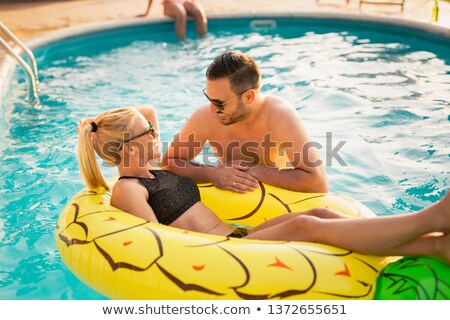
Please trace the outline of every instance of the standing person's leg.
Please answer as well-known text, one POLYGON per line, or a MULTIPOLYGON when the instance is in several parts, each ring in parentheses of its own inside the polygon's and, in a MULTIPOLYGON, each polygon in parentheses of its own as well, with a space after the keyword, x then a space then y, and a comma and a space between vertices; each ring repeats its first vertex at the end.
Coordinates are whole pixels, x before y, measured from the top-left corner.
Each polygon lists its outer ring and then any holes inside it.
POLYGON ((250 233, 247 238, 252 239, 306 241, 327 244, 365 254, 384 255, 388 253, 392 255, 438 255, 447 259, 450 255, 450 235, 450 193, 448 193, 441 201, 416 213, 364 219, 324 219, 309 215, 299 215, 275 225, 250 233), (447 235, 439 237, 420 238, 432 232, 442 232, 447 235), (405 250, 406 252, 396 251, 405 250), (435 252, 439 250, 444 252, 435 252))
POLYGON ((206 13, 202 5, 197 1, 186 1, 184 4, 184 8, 185 8, 189 16, 191 16, 194 18, 196 25, 196 30, 198 34, 202 36, 206 34, 207 32, 207 18, 206 13))
POLYGON ((164 9, 164 15, 171 17, 175 20, 175 32, 179 40, 184 40, 186 33, 187 13, 183 5, 176 1, 164 1, 163 5, 164 9))

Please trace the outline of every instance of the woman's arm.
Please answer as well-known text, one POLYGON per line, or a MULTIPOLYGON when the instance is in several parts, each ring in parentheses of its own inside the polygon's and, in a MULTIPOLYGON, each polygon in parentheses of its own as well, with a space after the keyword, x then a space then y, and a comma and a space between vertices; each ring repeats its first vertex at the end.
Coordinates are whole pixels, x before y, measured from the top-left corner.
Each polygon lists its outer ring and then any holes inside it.
POLYGON ((138 184, 132 180, 119 180, 116 184, 113 189, 111 200, 111 204, 119 209, 151 222, 158 222, 153 210, 147 202, 148 197, 148 193, 146 189, 138 184))
MULTIPOLYGON (((139 111, 138 112, 142 114, 147 121, 151 122, 157 134, 157 143, 160 147, 162 145, 161 144, 159 132, 159 125, 158 118, 156 110, 153 106, 149 105, 142 105, 135 108, 139 111)), ((163 166, 162 162, 161 164, 161 159, 162 158, 158 157, 151 160, 151 164, 154 166, 158 166, 162 169, 167 169, 169 168, 163 166)))
POLYGON ((152 4, 153 0, 149 0, 148 3, 146 12, 143 14, 138 15, 138 17, 144 17, 148 15, 150 11, 152 4))
POLYGON ((153 106, 149 105, 143 105, 141 106, 137 106, 136 109, 144 116, 146 120, 151 122, 153 125, 156 131, 159 132, 159 124, 156 110, 153 106))

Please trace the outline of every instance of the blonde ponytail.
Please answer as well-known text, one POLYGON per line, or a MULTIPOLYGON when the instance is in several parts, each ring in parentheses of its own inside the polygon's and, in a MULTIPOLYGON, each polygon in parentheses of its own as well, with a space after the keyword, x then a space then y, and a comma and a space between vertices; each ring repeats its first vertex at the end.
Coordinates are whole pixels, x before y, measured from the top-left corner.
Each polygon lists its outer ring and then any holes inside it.
POLYGON ((94 152, 93 138, 91 138, 92 129, 92 125, 85 125, 81 130, 79 134, 78 143, 78 158, 81 176, 86 186, 90 189, 101 187, 105 188, 106 190, 110 189, 106 182, 100 169, 94 152))
POLYGON ((100 187, 109 190, 110 188, 106 182, 101 171, 96 158, 96 153, 106 162, 111 165, 117 165, 121 163, 120 150, 125 134, 131 135, 132 129, 135 120, 138 116, 136 109, 132 108, 118 108, 103 112, 96 117, 93 124, 89 124, 82 127, 79 133, 78 144, 78 160, 82 179, 87 188, 92 189, 100 187))

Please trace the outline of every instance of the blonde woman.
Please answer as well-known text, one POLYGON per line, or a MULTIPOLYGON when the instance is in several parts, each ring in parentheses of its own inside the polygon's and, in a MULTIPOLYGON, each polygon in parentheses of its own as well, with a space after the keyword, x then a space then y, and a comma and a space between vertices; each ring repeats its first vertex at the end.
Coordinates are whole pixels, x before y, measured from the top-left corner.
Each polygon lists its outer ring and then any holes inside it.
POLYGON ((157 113, 150 106, 138 108, 119 108, 106 111, 93 118, 82 120, 79 129, 78 155, 82 179, 88 188, 110 188, 103 177, 96 159, 96 153, 103 161, 117 166, 120 178, 112 189, 111 205, 146 220, 198 232, 241 238, 272 240, 303 241, 327 244, 366 254, 385 256, 394 255, 434 255, 450 263, 450 193, 446 194, 440 201, 416 213, 363 219, 345 218, 338 213, 325 208, 315 209, 300 213, 289 213, 268 221, 250 230, 232 227, 224 223, 208 208, 200 200, 200 195, 196 184, 188 178, 180 176, 156 166, 160 157, 157 113))

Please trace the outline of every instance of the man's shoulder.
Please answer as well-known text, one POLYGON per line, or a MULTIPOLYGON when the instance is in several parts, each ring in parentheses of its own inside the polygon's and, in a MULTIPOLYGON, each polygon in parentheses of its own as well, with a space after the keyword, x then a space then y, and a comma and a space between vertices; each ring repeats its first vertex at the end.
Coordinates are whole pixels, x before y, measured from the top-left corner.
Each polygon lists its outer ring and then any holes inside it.
POLYGON ((194 131, 198 134, 202 132, 205 134, 213 130, 216 130, 217 123, 217 119, 211 111, 209 105, 203 105, 194 111, 189 117, 189 118, 185 124, 183 131, 188 132, 194 132, 194 131))
POLYGON ((277 113, 277 116, 281 116, 285 115, 287 116, 291 116, 295 113, 298 117, 298 114, 293 106, 286 100, 280 97, 272 95, 266 95, 264 98, 264 103, 266 111, 270 113, 277 113))
POLYGON ((208 104, 204 105, 203 105, 197 109, 191 114, 190 119, 193 120, 198 120, 198 119, 202 120, 213 117, 212 116, 212 113, 210 112, 210 108, 208 104))

